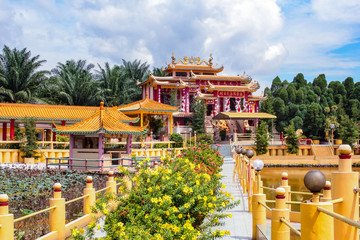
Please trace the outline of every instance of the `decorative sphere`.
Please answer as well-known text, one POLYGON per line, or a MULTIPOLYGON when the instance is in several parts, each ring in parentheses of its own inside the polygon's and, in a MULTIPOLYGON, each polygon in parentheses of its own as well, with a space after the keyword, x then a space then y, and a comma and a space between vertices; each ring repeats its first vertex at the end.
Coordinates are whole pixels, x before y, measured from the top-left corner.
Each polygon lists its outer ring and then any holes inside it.
POLYGON ((326 187, 328 188, 331 187, 331 182, 330 181, 326 181, 325 186, 326 187))
POLYGON ((347 144, 342 144, 344 145, 340 145, 338 149, 340 154, 341 155, 347 155, 351 154, 352 150, 350 146, 347 144))
POLYGON ((8 195, 6 194, 0 194, 0 203, 4 203, 8 202, 8 195))
POLYGON ((237 154, 241 154, 242 152, 241 148, 238 144, 235 148, 235 150, 237 154))
POLYGON ((249 148, 246 152, 247 157, 250 159, 254 156, 254 151, 250 149, 249 148))
POLYGON ((87 176, 86 180, 87 182, 91 182, 93 180, 92 176, 87 176))
POLYGON ((276 195, 280 196, 278 195, 282 196, 285 195, 285 191, 286 192, 284 188, 280 187, 276 188, 275 192, 276 190, 276 195))
POLYGON ((325 175, 320 171, 318 170, 312 170, 308 172, 307 173, 304 177, 304 182, 305 186, 309 189, 310 192, 317 193, 321 191, 324 188, 326 181, 325 175))
POLYGON ((59 183, 55 183, 54 186, 53 186, 55 190, 60 190, 61 188, 61 184, 59 183))
POLYGON ((261 171, 263 169, 264 165, 263 161, 259 159, 256 159, 253 163, 252 165, 255 170, 257 171, 261 171))
POLYGON ((288 173, 287 172, 283 172, 281 176, 283 177, 281 178, 288 178, 288 173))
POLYGON ((241 152, 244 156, 246 154, 247 150, 248 149, 242 148, 241 151, 243 152, 241 152))
POLYGON ((114 173, 113 171, 109 171, 108 174, 109 175, 111 176, 115 174, 114 173))

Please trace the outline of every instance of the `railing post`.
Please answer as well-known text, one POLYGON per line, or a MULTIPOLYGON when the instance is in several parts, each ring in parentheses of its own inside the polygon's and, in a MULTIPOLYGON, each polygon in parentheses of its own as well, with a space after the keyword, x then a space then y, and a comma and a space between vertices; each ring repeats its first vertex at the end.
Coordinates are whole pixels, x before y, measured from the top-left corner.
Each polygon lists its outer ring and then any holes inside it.
POLYGON ((114 180, 114 173, 113 171, 109 171, 108 174, 108 181, 106 183, 106 187, 111 187, 106 190, 109 193, 111 193, 116 195, 117 193, 116 186, 116 182, 114 180))
POLYGON ((322 201, 320 202, 327 202, 332 200, 331 195, 331 183, 330 181, 326 181, 325 187, 323 189, 323 196, 320 200, 322 201))
POLYGON ((73 168, 72 164, 72 160, 70 157, 68 161, 69 165, 69 169, 72 170, 73 168))
MULTIPOLYGON (((358 187, 359 183, 359 172, 352 172, 351 147, 348 145, 342 145, 338 148, 339 154, 339 168, 338 172, 332 172, 331 178, 332 180, 332 199, 342 198, 343 201, 334 205, 334 212, 335 212, 345 217, 355 220, 359 220, 359 198, 358 193, 353 191, 355 187, 358 187)), ((334 220, 335 239, 349 239, 347 240, 359 239, 359 230, 356 228, 338 220, 334 220)))
MULTIPOLYGON (((284 188, 285 192, 285 200, 287 201, 291 201, 291 188, 288 184, 288 174, 287 172, 283 172, 282 174, 281 187, 284 188)), ((291 209, 291 204, 288 204, 287 206, 290 211, 291 209)))
POLYGON ((287 205, 285 202, 287 201, 286 194, 286 190, 282 187, 280 187, 276 189, 276 198, 275 209, 272 209, 271 216, 271 239, 288 240, 290 239, 290 230, 288 226, 286 226, 282 221, 281 223, 281 218, 284 218, 285 220, 289 220, 289 208, 288 210, 287 205))
POLYGON ((1 224, 0 231, 0 239, 7 239, 11 240, 14 239, 14 216, 13 214, 9 214, 8 203, 8 196, 5 194, 0 194, 0 226, 1 224))
POLYGON ((84 190, 84 195, 88 195, 87 194, 90 196, 84 198, 83 203, 83 209, 84 215, 92 213, 91 212, 91 207, 95 205, 96 197, 95 190, 93 187, 93 179, 91 176, 87 176, 86 183, 86 187, 84 190))
POLYGON ((57 239, 61 240, 65 239, 65 199, 61 197, 61 184, 59 183, 55 183, 54 186, 54 197, 50 199, 50 207, 55 206, 57 206, 55 208, 50 210, 49 222, 50 224, 50 232, 55 231, 57 232, 57 239))
POLYGON ((256 228, 258 224, 260 228, 266 230, 266 209, 258 202, 263 202, 261 203, 265 204, 266 196, 265 194, 254 194, 252 197, 252 215, 253 231, 252 235, 253 239, 256 239, 257 232, 256 228))

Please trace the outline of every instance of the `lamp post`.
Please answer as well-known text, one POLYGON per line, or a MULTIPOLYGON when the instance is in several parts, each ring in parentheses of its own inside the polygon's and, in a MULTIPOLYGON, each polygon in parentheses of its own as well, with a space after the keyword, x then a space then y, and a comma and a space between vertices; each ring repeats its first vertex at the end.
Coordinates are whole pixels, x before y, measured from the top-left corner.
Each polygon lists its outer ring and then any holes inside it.
POLYGON ((333 146, 334 144, 333 133, 335 128, 335 124, 330 124, 330 126, 332 133, 331 140, 333 146))
POLYGON ((196 145, 196 131, 194 131, 194 145, 196 145))
POLYGON ((264 164, 262 160, 258 159, 256 159, 253 163, 253 167, 257 174, 257 193, 260 193, 260 184, 261 178, 260 173, 264 166, 264 164))
POLYGON ((248 192, 250 196, 251 196, 250 192, 251 194, 251 159, 254 155, 254 151, 250 149, 247 149, 246 152, 246 156, 247 156, 249 160, 248 165, 248 181, 249 187, 248 192))

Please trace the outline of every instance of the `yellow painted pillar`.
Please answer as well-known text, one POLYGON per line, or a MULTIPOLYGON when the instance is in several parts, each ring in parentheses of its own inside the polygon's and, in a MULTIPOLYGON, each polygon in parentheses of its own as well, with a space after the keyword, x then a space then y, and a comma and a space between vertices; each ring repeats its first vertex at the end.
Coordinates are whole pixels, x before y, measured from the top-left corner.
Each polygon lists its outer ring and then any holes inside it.
MULTIPOLYGON (((359 172, 352 172, 351 147, 348 145, 340 145, 339 150, 339 167, 338 172, 333 172, 331 176, 332 182, 332 199, 344 198, 341 203, 334 204, 334 212, 335 212, 345 217, 352 219, 356 221, 359 219, 359 194, 353 191, 355 187, 358 187, 359 183, 359 172)), ((335 240, 345 239, 350 240, 359 239, 359 231, 358 229, 338 220, 334 220, 335 240)))
POLYGON ((117 192, 116 187, 116 182, 114 180, 114 173, 113 171, 109 171, 108 176, 108 181, 106 183, 106 187, 111 187, 106 190, 109 193, 115 194, 116 196, 117 192))
POLYGON ((55 231, 57 232, 57 239, 62 240, 66 239, 65 238, 65 199, 61 197, 61 184, 59 183, 55 183, 54 186, 54 197, 50 199, 50 207, 55 206, 57 207, 55 208, 50 210, 49 222, 50 226, 50 232, 55 231))
POLYGON ((280 187, 276 189, 276 198, 275 209, 272 209, 271 216, 271 239, 282 240, 290 240, 290 230, 288 226, 286 226, 282 221, 281 223, 281 218, 285 218, 284 219, 289 221, 290 210, 289 210, 287 205, 285 202, 287 201, 286 194, 286 190, 282 187, 280 187))
POLYGON ((11 159, 11 155, 9 151, 6 151, 4 155, 4 159, 3 162, 6 163, 11 163, 12 162, 11 159))
MULTIPOLYGON (((141 111, 140 116, 140 126, 143 127, 143 114, 141 111)), ((143 137, 141 134, 140 139, 141 143, 143 141, 143 137)), ((143 144, 141 144, 141 147, 143 147, 143 144)))
MULTIPOLYGON (((314 197, 312 198, 312 202, 306 202, 300 204, 301 217, 301 239, 304 240, 321 240, 319 239, 334 240, 334 219, 330 216, 324 213, 318 211, 317 208, 319 206, 330 211, 333 211, 333 204, 326 202, 319 202, 319 196, 314 194, 314 197)), ((347 239, 346 237, 341 239, 347 239)))
MULTIPOLYGON (((288 174, 287 172, 283 172, 282 175, 281 183, 281 187, 285 189, 285 197, 286 201, 291 201, 291 188, 288 184, 288 174)), ((288 208, 291 210, 291 204, 288 204, 287 207, 288 208)))
POLYGON ((258 203, 261 202, 264 204, 265 204, 266 196, 265 194, 254 194, 252 198, 252 223, 253 229, 252 236, 255 240, 257 231, 256 232, 257 225, 262 229, 266 229, 266 211, 265 207, 258 203))
POLYGON ((331 183, 330 181, 326 181, 325 187, 323 189, 323 196, 320 200, 322 201, 320 202, 327 202, 332 200, 331 195, 331 183))
POLYGON ((14 239, 14 218, 13 214, 9 214, 8 201, 8 196, 5 194, 0 194, 0 226, 1 224, 0 231, 0 239, 7 239, 11 240, 14 239))
POLYGON ((83 209, 84 215, 86 214, 90 214, 91 212, 91 207, 95 205, 96 197, 95 190, 93 187, 93 179, 91 176, 87 176, 86 183, 86 187, 84 190, 84 195, 88 195, 87 194, 90 196, 84 198, 83 203, 83 209))

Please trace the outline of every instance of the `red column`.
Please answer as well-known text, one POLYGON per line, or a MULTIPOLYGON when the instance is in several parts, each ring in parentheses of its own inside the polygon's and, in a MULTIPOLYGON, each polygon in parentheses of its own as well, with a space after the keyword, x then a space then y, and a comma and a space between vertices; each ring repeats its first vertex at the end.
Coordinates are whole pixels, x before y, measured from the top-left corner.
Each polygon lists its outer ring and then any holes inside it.
POLYGON ((15 131, 14 133, 15 123, 15 119, 11 119, 10 124, 10 140, 14 140, 14 135, 15 131))
POLYGON ((5 121, 3 124, 3 133, 2 140, 5 141, 7 140, 7 124, 5 121))
MULTIPOLYGON (((61 126, 65 126, 66 125, 66 121, 64 120, 61 121, 61 126)), ((61 136, 65 136, 65 134, 61 134, 61 136)), ((56 141, 56 137, 55 135, 55 139, 56 141)))
MULTIPOLYGON (((56 132, 53 131, 52 134, 53 132, 53 141, 56 141, 56 132)), ((55 127, 53 124, 52 128, 54 129, 55 127)))

